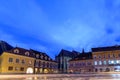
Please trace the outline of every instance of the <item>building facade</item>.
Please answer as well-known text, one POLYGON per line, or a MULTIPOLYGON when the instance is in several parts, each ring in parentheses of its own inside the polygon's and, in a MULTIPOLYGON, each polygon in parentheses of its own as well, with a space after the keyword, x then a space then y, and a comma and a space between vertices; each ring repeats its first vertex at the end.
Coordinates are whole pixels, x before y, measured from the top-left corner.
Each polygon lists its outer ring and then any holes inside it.
POLYGON ((93 68, 93 64, 92 53, 90 52, 83 52, 81 53, 76 57, 70 60, 69 63, 69 73, 85 73, 88 72, 86 73, 90 72, 89 73, 93 72, 94 66, 93 68))
POLYGON ((102 47, 96 48, 92 48, 93 61, 94 65, 94 72, 119 72, 120 70, 120 46, 111 46, 107 47, 102 47))
POLYGON ((78 55, 79 53, 75 51, 72 51, 72 52, 62 49, 58 55, 57 57, 56 55, 56 60, 58 63, 58 69, 59 73, 68 73, 69 68, 69 64, 68 61, 72 59, 78 55))
POLYGON ((0 73, 11 73, 9 74, 13 73, 11 74, 22 73, 36 73, 34 74, 41 73, 57 73, 58 63, 53 60, 45 53, 33 50, 32 49, 28 50, 23 48, 17 47, 14 48, 12 47, 8 44, 4 42, 3 41, 0 45, 0 53, 1 51, 0 56, 0 73))

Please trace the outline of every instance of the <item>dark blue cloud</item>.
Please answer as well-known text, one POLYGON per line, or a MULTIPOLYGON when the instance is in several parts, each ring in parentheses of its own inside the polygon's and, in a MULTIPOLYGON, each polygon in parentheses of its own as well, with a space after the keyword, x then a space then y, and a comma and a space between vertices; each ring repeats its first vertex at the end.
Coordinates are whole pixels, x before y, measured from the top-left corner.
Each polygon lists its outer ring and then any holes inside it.
POLYGON ((85 50, 89 51, 92 47, 107 46, 111 45, 120 44, 119 31, 120 33, 120 22, 119 24, 120 18, 120 1, 118 0, 66 0, 51 0, 53 1, 37 0, 34 1, 30 0, 14 0, 10 1, 6 0, 1 0, 0 3, 0 39, 2 39, 14 45, 17 45, 21 47, 27 48, 31 48, 42 51, 46 52, 52 57, 54 57, 54 55, 59 53, 60 49, 65 48, 63 49, 72 50, 76 50, 81 51, 81 49, 85 48, 85 50))

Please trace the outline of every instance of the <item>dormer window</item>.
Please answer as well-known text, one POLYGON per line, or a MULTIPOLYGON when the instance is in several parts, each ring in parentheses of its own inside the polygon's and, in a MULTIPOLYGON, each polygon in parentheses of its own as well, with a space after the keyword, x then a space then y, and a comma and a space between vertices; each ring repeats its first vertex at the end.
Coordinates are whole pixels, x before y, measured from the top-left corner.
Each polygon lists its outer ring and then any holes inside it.
POLYGON ((28 56, 31 54, 27 51, 26 53, 25 51, 25 55, 28 56))
POLYGON ((39 54, 36 54, 36 58, 39 58, 39 54))
POLYGON ((45 60, 47 60, 47 56, 46 55, 45 60))
POLYGON ((49 59, 50 61, 50 58, 49 59))
POLYGON ((41 59, 43 59, 43 55, 41 55, 41 59))
POLYGON ((15 48, 14 53, 19 53, 19 51, 20 50, 16 49, 15 48))

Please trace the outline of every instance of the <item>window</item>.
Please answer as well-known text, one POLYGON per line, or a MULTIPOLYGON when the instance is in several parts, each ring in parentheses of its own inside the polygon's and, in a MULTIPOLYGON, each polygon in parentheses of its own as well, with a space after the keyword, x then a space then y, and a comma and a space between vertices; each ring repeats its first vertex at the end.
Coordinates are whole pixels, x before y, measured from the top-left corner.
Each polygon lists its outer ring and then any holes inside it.
POLYGON ((13 62, 13 58, 9 58, 9 62, 13 62))
POLYGON ((116 63, 119 64, 120 64, 120 60, 116 60, 116 63))
POLYGON ((43 59, 43 55, 41 55, 41 59, 43 59))
POLYGON ((22 60, 22 64, 25 64, 25 60, 22 60))
POLYGON ((96 59, 96 55, 94 55, 94 59, 96 59))
POLYGON ((9 65, 8 70, 13 70, 13 68, 14 67, 10 66, 9 65))
POLYGON ((39 58, 39 54, 36 54, 36 58, 39 58))
POLYGON ((102 65, 102 61, 99 61, 99 65, 102 65))
POLYGON ((14 53, 19 53, 19 51, 20 50, 16 49, 15 48, 14 53))
POLYGON ((110 54, 108 54, 108 58, 110 58, 110 54))
POLYGON ((86 64, 91 65, 91 63, 89 62, 86 64))
POLYGON ((114 57, 115 57, 114 53, 113 56, 114 57))
POLYGON ((21 66, 20 71, 24 71, 24 67, 22 67, 21 66))
POLYGON ((94 65, 97 65, 97 61, 94 61, 94 65))
POLYGON ((30 55, 28 51, 24 53, 26 54, 24 55, 29 56, 30 55))
POLYGON ((106 61, 103 61, 103 64, 106 65, 107 64, 106 61))
POLYGON ((103 57, 106 58, 105 54, 104 53, 103 57))
POLYGON ((29 61, 30 66, 32 63, 32 61, 29 61))
POLYGON ((16 63, 19 63, 19 59, 16 59, 16 63))
POLYGON ((99 57, 100 58, 101 58, 100 54, 99 57))
POLYGON ((15 71, 18 71, 20 69, 17 67, 15 67, 15 71))
POLYGON ((118 54, 118 57, 120 57, 120 54, 118 54))

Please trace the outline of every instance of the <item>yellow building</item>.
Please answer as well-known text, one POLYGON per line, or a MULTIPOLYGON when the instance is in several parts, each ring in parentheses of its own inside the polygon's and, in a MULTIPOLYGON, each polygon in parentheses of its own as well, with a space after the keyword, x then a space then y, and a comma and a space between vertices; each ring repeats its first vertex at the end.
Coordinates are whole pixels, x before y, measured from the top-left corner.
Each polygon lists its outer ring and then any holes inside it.
POLYGON ((0 61, 0 73, 34 73, 34 62, 35 58, 34 58, 32 53, 28 50, 21 48, 15 47, 17 48, 13 48, 12 50, 4 52, 1 54, 0 59, 1 63, 0 61))
POLYGON ((93 61, 94 65, 94 72, 119 72, 120 70, 120 46, 110 46, 108 47, 104 47, 92 48, 93 61))
POLYGON ((36 74, 43 73, 56 73, 58 69, 57 70, 58 64, 57 66, 58 63, 53 60, 45 53, 34 50, 30 49, 32 50, 29 50, 35 54, 35 61, 34 65, 35 63, 34 67, 34 71, 36 74))

